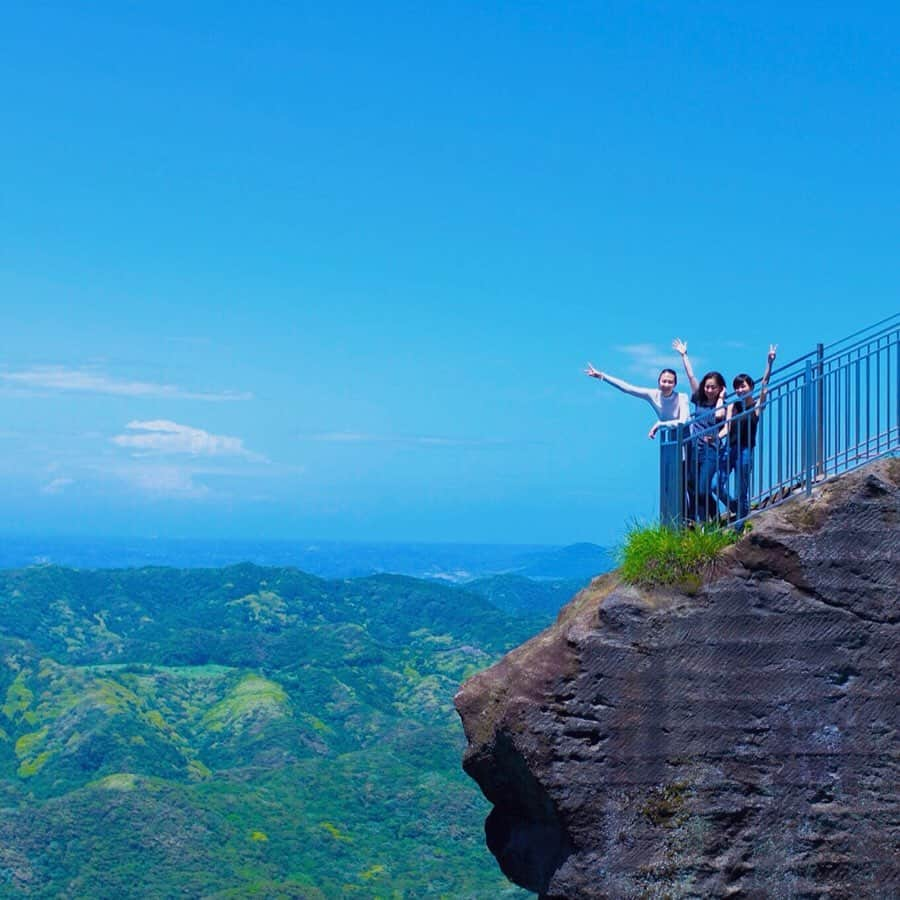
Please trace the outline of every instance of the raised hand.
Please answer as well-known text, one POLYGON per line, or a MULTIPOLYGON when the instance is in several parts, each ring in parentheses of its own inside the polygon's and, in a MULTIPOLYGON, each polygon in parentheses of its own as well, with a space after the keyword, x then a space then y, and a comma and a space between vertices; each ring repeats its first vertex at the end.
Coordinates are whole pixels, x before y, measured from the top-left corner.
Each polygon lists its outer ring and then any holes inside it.
POLYGON ((585 374, 591 377, 597 378, 601 380, 604 378, 604 373, 598 370, 593 367, 592 363, 589 362, 585 370, 585 374))
POLYGON ((688 350, 687 343, 679 338, 675 338, 672 343, 672 348, 682 356, 686 355, 688 350))
POLYGON ((758 415, 766 396, 769 378, 771 374, 773 361, 776 359, 777 344, 770 344, 767 356, 767 361, 761 384, 761 389, 760 398, 757 407, 757 415, 758 415))

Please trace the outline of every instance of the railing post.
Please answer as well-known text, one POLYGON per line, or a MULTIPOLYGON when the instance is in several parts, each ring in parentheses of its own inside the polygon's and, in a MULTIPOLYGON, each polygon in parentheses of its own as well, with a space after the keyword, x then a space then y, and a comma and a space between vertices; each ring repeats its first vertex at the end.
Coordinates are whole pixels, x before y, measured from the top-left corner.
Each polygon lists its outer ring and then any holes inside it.
POLYGON ((816 368, 817 381, 816 390, 816 418, 815 422, 816 432, 815 450, 816 454, 816 475, 822 478, 825 474, 824 418, 824 389, 825 385, 823 360, 824 356, 824 345, 818 342, 816 350, 817 363, 816 368))
MULTIPOLYGON (((898 443, 900 443, 900 388, 896 392, 896 410, 895 427, 898 439, 898 443)), ((894 384, 900 376, 900 335, 896 343, 896 359, 894 384)))
POLYGON ((660 429, 661 436, 660 453, 660 523, 672 528, 680 528, 683 523, 684 491, 683 441, 682 436, 684 429, 682 425, 660 429))
POLYGON ((814 420, 814 407, 812 391, 813 387, 812 361, 807 359, 802 390, 801 411, 801 446, 803 470, 803 481, 806 495, 808 496, 812 493, 814 464, 813 432, 814 420))

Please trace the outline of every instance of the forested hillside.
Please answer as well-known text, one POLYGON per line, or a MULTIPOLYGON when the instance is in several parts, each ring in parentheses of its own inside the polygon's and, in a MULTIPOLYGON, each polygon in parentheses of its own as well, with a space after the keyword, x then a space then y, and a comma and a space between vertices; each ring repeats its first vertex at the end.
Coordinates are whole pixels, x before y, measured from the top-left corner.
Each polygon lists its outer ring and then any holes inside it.
POLYGON ((295 571, 242 565, 220 570, 151 569, 78 571, 47 566, 0 573, 0 793, 0 884, 6 892, 45 897, 200 896, 222 897, 515 896, 483 845, 484 802, 458 766, 464 740, 450 700, 461 681, 540 629, 549 619, 546 609, 540 615, 506 614, 473 592, 395 575, 329 582, 295 571))

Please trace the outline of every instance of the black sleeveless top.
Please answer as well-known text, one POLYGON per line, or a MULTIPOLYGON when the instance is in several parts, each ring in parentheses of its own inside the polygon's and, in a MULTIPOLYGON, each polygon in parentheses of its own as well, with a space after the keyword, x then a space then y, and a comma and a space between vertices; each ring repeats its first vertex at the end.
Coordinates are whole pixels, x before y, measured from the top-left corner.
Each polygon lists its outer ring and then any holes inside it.
POLYGON ((754 449, 756 441, 759 418, 755 413, 756 403, 755 399, 752 404, 746 408, 742 402, 736 402, 732 404, 731 415, 735 417, 744 412, 743 418, 738 419, 732 418, 729 429, 728 440, 731 445, 742 449, 747 448, 754 449))

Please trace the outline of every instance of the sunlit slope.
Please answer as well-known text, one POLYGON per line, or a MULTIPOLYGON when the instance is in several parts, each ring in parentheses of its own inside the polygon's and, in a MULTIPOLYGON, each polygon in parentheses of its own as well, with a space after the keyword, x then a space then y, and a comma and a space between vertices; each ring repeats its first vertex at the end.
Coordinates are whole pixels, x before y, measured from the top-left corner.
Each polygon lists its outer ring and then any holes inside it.
POLYGON ((85 572, 44 567, 0 574, 0 700, 0 772, 4 810, 0 820, 0 863, 10 885, 31 895, 118 896, 135 889, 240 896, 280 889, 307 896, 379 891, 484 896, 505 888, 481 841, 482 801, 457 769, 462 737, 450 699, 460 681, 536 631, 544 620, 507 616, 473 593, 394 575, 330 583, 293 570, 239 566, 222 570, 155 569, 85 572))

